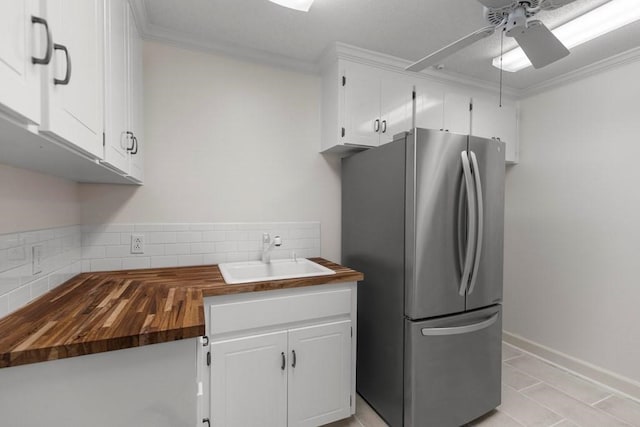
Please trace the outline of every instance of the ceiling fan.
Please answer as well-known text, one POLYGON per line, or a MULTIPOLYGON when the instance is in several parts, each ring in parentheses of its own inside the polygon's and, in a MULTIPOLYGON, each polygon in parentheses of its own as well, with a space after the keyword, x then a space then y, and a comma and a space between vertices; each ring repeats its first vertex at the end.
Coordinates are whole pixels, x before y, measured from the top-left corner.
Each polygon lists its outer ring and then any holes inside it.
POLYGON ((541 21, 529 19, 542 10, 557 9, 575 0, 478 0, 484 7, 484 17, 491 25, 474 32, 425 57, 405 69, 409 71, 418 71, 437 64, 443 59, 468 46, 495 33, 496 30, 503 30, 506 36, 515 38, 518 43, 536 69, 541 68, 569 55, 569 51, 541 21))

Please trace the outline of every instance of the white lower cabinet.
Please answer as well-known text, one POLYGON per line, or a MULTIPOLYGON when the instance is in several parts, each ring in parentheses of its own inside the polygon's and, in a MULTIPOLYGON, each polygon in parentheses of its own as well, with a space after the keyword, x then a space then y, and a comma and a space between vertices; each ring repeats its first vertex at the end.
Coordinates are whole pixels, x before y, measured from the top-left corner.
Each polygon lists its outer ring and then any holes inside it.
POLYGON ((210 334, 209 419, 212 426, 236 427, 315 427, 348 417, 355 412, 355 332, 356 292, 355 283, 348 283, 208 298, 209 311, 207 328, 210 334), (233 316, 245 317, 250 311, 253 315, 249 322, 234 321, 233 316), (232 325, 239 325, 234 331, 232 325), (221 325, 216 326, 216 318, 221 325))

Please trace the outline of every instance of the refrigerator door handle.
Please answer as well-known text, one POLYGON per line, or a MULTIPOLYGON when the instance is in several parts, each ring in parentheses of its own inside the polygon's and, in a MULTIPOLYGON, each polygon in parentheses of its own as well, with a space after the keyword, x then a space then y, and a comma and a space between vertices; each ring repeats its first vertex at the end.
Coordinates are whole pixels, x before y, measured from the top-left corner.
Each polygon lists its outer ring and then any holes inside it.
POLYGON ((474 257, 474 264, 471 276, 471 282, 469 287, 468 294, 472 293, 475 287, 482 249, 483 242, 484 216, 483 195, 478 163, 475 153, 473 151, 469 151, 473 169, 473 177, 476 185, 475 186, 477 202, 477 232, 476 245, 474 257))
POLYGON ((466 246, 464 266, 458 292, 460 296, 464 296, 466 292, 473 261, 473 253, 476 234, 476 216, 475 189, 472 183, 471 169, 467 151, 461 151, 462 164, 467 195, 467 205, 468 209, 467 222, 467 242, 466 246))
POLYGON ((494 324, 497 320, 499 316, 499 313, 495 313, 490 317, 480 322, 468 325, 453 327, 444 327, 424 328, 420 329, 423 336, 442 336, 462 334, 469 333, 481 330, 486 328, 494 324))

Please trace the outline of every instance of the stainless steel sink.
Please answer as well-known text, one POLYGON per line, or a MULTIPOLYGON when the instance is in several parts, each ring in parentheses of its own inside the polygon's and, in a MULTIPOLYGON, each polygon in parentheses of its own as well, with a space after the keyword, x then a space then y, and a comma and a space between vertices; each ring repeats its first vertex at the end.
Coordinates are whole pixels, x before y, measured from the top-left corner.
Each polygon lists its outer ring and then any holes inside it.
POLYGON ((295 259, 274 260, 268 263, 257 261, 226 263, 219 264, 219 268, 227 284, 234 284, 273 280, 279 280, 306 277, 333 275, 334 271, 309 260, 304 258, 295 259))

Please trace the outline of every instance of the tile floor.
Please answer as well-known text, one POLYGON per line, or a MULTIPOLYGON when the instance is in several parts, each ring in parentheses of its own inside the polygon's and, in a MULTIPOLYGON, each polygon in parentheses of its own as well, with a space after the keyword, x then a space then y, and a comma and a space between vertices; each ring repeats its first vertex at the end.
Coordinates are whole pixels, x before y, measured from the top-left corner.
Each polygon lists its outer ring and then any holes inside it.
MULTIPOLYGON (((551 365, 538 358, 525 353, 514 347, 503 343, 502 404, 494 411, 470 423, 467 427, 597 427, 640 426, 640 403, 627 398, 551 365)), ((358 396, 355 416, 326 426, 327 427, 384 427, 388 425, 358 396)))

